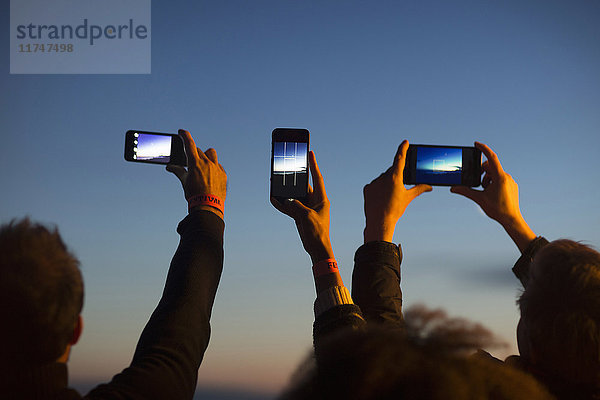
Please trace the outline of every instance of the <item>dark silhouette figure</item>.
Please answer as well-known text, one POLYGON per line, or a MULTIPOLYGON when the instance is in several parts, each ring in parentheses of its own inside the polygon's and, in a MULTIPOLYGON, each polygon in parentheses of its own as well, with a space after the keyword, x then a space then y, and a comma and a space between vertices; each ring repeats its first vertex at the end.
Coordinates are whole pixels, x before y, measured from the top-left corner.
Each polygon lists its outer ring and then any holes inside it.
MULTIPOLYGON (((77 260, 67 249, 56 229, 52 230, 24 219, 0 227, 0 319, 3 324, 0 330, 0 399, 76 399, 81 397, 75 390, 68 388, 67 363, 72 346, 77 343, 83 326, 80 314, 83 303, 83 284, 77 260)), ((140 336, 131 364, 108 383, 97 386, 84 397, 90 399, 120 398, 135 399, 191 399, 195 390, 198 369, 209 341, 211 312, 223 265, 223 237, 224 225, 222 208, 190 202, 189 213, 177 228, 181 239, 170 266, 162 297, 140 336)), ((213 148, 204 153, 196 147, 189 132, 181 130, 189 166, 187 170, 183 167, 170 165, 166 168, 180 179, 187 199, 205 195, 215 196, 224 201, 226 194, 226 175, 213 148)))
POLYGON ((310 356, 297 371, 291 386, 280 398, 288 400, 303 399, 339 399, 358 400, 377 399, 448 400, 492 399, 496 400, 521 399, 525 400, 554 399, 543 386, 527 374, 489 359, 469 357, 465 355, 490 340, 491 336, 485 329, 462 320, 449 319, 441 312, 432 312, 421 308, 406 315, 406 326, 404 330, 391 329, 387 326, 371 324, 365 330, 342 329, 322 339, 315 357, 310 356))

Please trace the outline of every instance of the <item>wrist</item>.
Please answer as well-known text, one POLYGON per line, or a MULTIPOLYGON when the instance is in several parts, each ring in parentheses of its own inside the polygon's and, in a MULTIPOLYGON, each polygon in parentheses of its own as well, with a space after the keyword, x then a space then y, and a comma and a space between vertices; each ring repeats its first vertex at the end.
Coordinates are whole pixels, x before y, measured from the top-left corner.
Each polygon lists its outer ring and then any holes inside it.
POLYGON ((522 253, 532 241, 536 238, 535 234, 522 217, 516 218, 509 222, 501 224, 507 233, 522 253))
POLYGON ((350 304, 354 304, 352 300, 351 295, 347 288, 343 286, 333 286, 323 291, 319 292, 314 304, 314 309, 315 317, 319 317, 323 313, 328 310, 335 307, 350 304))
MULTIPOLYGON (((343 281, 339 272, 337 269, 333 272, 325 273, 321 275, 317 276, 315 273, 314 278, 315 287, 317 295, 322 292, 332 287, 336 287, 344 286, 343 281)), ((314 268, 313 271, 314 274, 314 268)))
POLYGON ((323 260, 330 259, 335 259, 331 245, 325 245, 321 248, 312 250, 309 253, 313 266, 314 265, 323 260))
POLYGON ((213 209, 217 210, 220 213, 215 213, 223 218, 224 212, 224 200, 217 196, 212 194, 197 194, 187 197, 188 207, 188 211, 192 212, 191 211, 197 207, 206 207, 210 212, 213 209))
POLYGON ((364 239, 364 243, 372 241, 381 241, 392 242, 395 229, 395 224, 391 225, 391 224, 380 223, 380 224, 367 223, 363 232, 364 239))
POLYGON ((511 227, 515 227, 521 225, 524 221, 524 219, 521 214, 517 214, 515 215, 512 214, 508 215, 504 215, 498 218, 497 217, 497 222, 501 224, 505 229, 509 229, 511 227))
POLYGON ((208 211, 213 213, 219 217, 224 220, 224 213, 217 209, 213 207, 204 205, 198 205, 191 208, 188 208, 188 213, 192 213, 193 211, 198 210, 208 211))
POLYGON ((312 269, 315 280, 316 279, 324 275, 330 274, 339 273, 338 266, 336 260, 332 258, 327 258, 329 259, 324 259, 313 264, 312 269))

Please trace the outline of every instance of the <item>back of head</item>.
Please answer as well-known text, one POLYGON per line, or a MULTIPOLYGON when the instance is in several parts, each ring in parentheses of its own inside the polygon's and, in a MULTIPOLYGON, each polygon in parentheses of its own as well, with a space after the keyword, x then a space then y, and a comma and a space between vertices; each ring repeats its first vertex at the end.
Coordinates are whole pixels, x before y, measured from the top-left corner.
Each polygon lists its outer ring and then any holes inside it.
POLYGON ((527 286, 519 301, 521 312, 522 337, 518 340, 526 340, 531 363, 550 381, 556 381, 582 387, 589 386, 592 391, 600 380, 600 253, 585 245, 569 240, 556 240, 540 250, 533 261, 527 286))
POLYGON ((0 227, 0 320, 3 327, 0 331, 0 358, 3 363, 28 364, 40 364, 54 361, 61 356, 72 337, 75 325, 83 304, 83 283, 77 260, 67 249, 56 228, 52 231, 42 225, 33 223, 26 219, 9 223, 0 227))
POLYGON ((403 332, 383 327, 371 326, 365 330, 347 330, 329 336, 317 347, 315 357, 308 360, 297 373, 293 386, 281 397, 285 399, 321 399, 340 398, 356 400, 377 399, 445 400, 488 399, 552 399, 548 392, 530 376, 491 359, 465 356, 470 341, 475 346, 480 343, 479 331, 475 332, 467 326, 458 326, 455 320, 451 320, 450 328, 443 332, 443 328, 434 332, 411 328, 403 332))

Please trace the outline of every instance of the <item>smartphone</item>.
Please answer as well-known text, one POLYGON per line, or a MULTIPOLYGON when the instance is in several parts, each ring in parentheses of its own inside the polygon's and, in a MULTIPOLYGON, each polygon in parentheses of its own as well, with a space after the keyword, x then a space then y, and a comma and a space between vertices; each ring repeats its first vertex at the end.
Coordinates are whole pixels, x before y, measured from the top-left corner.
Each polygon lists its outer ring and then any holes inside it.
POLYGON ((307 195, 309 178, 308 171, 309 132, 305 129, 283 128, 275 128, 272 133, 271 171, 270 186, 270 195, 280 201, 287 199, 297 199, 300 201, 305 201, 307 195))
POLYGON ((448 186, 461 185, 475 187, 481 185, 481 151, 473 147, 426 145, 415 145, 411 144, 408 149, 404 172, 404 184, 419 184, 423 183, 438 186, 448 186))
POLYGON ((176 134, 150 132, 133 130, 128 130, 125 135, 125 143, 124 156, 126 161, 159 164, 174 164, 183 166, 187 166, 187 160, 184 149, 183 140, 176 134))

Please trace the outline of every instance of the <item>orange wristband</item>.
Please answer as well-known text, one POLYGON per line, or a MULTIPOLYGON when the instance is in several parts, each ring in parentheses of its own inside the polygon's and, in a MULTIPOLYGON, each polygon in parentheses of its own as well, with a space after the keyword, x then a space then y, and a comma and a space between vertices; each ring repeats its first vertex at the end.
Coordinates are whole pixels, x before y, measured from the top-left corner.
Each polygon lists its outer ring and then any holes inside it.
POLYGON ((339 271, 337 263, 335 259, 325 259, 314 264, 312 268, 313 272, 315 278, 327 274, 340 272, 339 271))
POLYGON ((206 194, 200 194, 198 195, 194 195, 187 199, 188 203, 188 211, 191 211, 192 208, 199 205, 205 205, 213 207, 219 210, 224 214, 224 204, 222 200, 218 197, 214 195, 206 194))

